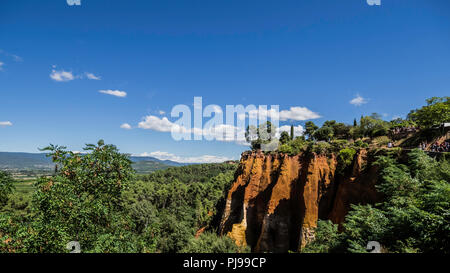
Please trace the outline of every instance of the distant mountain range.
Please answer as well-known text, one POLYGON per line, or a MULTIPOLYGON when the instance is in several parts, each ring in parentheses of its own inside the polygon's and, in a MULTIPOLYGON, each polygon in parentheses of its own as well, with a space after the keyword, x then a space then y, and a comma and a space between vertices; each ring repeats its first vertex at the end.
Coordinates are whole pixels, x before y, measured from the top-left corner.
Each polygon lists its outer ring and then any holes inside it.
MULTIPOLYGON (((0 170, 40 170, 45 171, 54 169, 54 164, 51 160, 51 158, 47 157, 45 153, 33 153, 11 152, 0 152, 0 170)), ((164 169, 173 166, 182 166, 188 164, 180 163, 168 160, 160 160, 156 158, 147 156, 130 156, 130 159, 134 162, 133 165, 137 172, 142 173, 147 173, 156 170, 160 169, 164 169)))

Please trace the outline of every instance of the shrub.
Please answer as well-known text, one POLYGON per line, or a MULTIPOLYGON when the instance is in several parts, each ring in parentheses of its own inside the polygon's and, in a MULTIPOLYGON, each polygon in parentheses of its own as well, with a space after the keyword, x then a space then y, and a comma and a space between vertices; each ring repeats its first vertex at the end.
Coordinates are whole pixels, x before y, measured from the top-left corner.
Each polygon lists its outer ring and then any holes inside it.
POLYGON ((338 169, 342 174, 352 163, 356 152, 354 149, 350 148, 345 148, 341 150, 340 149, 338 156, 338 169))
POLYGON ((369 147, 368 143, 362 141, 362 140, 358 140, 354 142, 354 146, 360 148, 367 148, 369 147))
POLYGON ((326 253, 333 252, 333 249, 339 245, 339 240, 338 225, 333 223, 329 220, 318 220, 317 224, 317 228, 315 230, 315 239, 304 247, 300 252, 307 253, 326 253))
POLYGON ((186 253, 246 253, 251 251, 248 247, 238 247, 235 243, 230 237, 226 236, 219 236, 213 233, 209 232, 205 232, 197 238, 193 237, 188 242, 181 252, 186 253))
POLYGON ((335 140, 331 142, 332 147, 333 145, 333 150, 336 151, 340 151, 340 150, 348 147, 349 146, 349 142, 347 140, 343 140, 342 139, 338 140, 335 140))
POLYGON ((332 145, 326 142, 319 142, 315 143, 311 142, 308 148, 308 150, 311 152, 315 153, 319 155, 322 154, 326 154, 332 150, 332 145))
POLYGON ((278 148, 279 152, 284 153, 286 153, 292 155, 294 150, 292 146, 288 144, 283 144, 278 148))
POLYGON ((386 145, 391 141, 389 137, 385 136, 379 136, 375 138, 374 138, 372 142, 374 144, 380 146, 386 145))

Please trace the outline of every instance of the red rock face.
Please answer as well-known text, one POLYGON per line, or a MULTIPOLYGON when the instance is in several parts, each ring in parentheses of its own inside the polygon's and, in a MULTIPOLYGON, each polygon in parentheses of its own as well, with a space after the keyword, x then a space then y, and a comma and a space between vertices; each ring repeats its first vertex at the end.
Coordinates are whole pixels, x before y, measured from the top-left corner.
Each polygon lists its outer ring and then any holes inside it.
POLYGON ((254 152, 243 154, 236 176, 236 180, 229 191, 225 208, 220 227, 221 234, 230 236, 239 245, 248 245, 256 252, 286 252, 290 250, 297 251, 314 237, 314 229, 317 225, 317 219, 329 219, 336 223, 341 223, 350 208, 350 204, 365 203, 375 203, 378 198, 374 187, 377 179, 375 167, 362 168, 367 165, 366 151, 361 151, 355 157, 352 168, 347 176, 336 173, 337 161, 334 156, 327 157, 323 155, 305 154, 290 156, 281 154, 269 155, 254 152))

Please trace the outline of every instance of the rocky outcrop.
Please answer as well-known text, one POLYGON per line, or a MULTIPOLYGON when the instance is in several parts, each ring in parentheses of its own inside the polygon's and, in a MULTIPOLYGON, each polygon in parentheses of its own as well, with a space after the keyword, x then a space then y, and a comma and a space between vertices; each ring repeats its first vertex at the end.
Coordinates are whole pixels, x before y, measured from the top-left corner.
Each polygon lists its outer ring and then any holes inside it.
POLYGON ((318 219, 329 219, 336 223, 341 223, 349 210, 351 204, 364 203, 374 203, 379 199, 375 190, 377 175, 376 167, 371 165, 367 157, 366 151, 362 150, 356 154, 352 164, 344 171, 338 171, 338 161, 334 156, 317 155, 313 153, 290 156, 283 154, 264 154, 260 152, 248 152, 243 154, 236 175, 236 179, 228 193, 226 204, 220 227, 221 234, 230 236, 239 245, 248 245, 256 252, 285 252, 289 250, 297 251, 314 237, 314 231, 318 219))

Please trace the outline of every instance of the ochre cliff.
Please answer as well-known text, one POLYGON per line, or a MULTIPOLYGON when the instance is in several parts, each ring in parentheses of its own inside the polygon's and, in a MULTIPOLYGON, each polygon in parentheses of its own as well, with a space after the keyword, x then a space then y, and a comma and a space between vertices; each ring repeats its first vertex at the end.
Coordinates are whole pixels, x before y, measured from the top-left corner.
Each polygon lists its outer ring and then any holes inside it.
POLYGON ((351 166, 347 167, 345 171, 338 172, 338 162, 335 156, 317 155, 313 153, 306 153, 293 156, 282 154, 264 154, 260 152, 248 152, 243 154, 236 175, 236 179, 228 193, 226 204, 220 227, 221 234, 230 236, 239 245, 249 245, 256 252, 285 252, 289 250, 297 251, 314 237, 314 230, 318 219, 329 219, 336 223, 341 223, 350 208, 351 204, 375 203, 379 198, 375 190, 375 185, 377 178, 377 168, 368 162, 366 150, 362 150, 356 154, 351 166))

